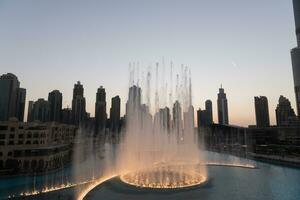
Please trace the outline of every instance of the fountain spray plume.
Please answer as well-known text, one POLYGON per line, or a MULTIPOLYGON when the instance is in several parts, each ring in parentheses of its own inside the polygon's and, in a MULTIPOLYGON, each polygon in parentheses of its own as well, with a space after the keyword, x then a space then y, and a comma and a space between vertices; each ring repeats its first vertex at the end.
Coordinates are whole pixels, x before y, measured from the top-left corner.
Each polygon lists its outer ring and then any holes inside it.
MULTIPOLYGON (((176 94, 177 99, 173 102, 173 98, 172 83, 169 83, 171 89, 168 90, 164 64, 161 72, 159 68, 159 63, 156 63, 155 76, 155 87, 154 94, 151 93, 150 81, 152 77, 148 69, 146 84, 146 88, 141 88, 135 82, 129 89, 129 94, 126 106, 126 129, 117 156, 117 166, 123 166, 120 170, 121 176, 121 180, 129 184, 141 187, 158 188, 165 188, 186 187, 204 182, 207 176, 205 166, 198 163, 203 163, 201 156, 201 152, 198 147, 198 141, 194 127, 194 108, 192 107, 191 78, 188 67, 182 67, 180 76, 177 74, 176 83, 176 94), (167 97, 172 105, 172 108, 167 107, 167 97), (151 103, 151 95, 154 95, 154 104, 151 103), (145 91, 146 97, 144 99, 142 91, 145 91), (141 101, 146 98, 146 102, 141 101), (154 109, 150 105, 155 105, 154 109), (152 109, 155 113, 150 113, 152 109)), ((171 64, 170 81, 173 81, 173 64, 171 64)), ((139 80, 139 76, 133 79, 139 80)))

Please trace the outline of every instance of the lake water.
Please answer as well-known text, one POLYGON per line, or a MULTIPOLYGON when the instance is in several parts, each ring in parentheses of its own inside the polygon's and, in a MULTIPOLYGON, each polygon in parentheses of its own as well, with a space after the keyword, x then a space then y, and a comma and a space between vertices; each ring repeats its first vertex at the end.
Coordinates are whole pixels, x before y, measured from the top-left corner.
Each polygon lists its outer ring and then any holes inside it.
MULTIPOLYGON (((256 165, 259 169, 250 169, 212 166, 208 167, 209 180, 208 183, 198 188, 182 190, 174 192, 166 192, 168 193, 159 192, 140 191, 132 188, 129 189, 128 186, 115 179, 106 182, 94 189, 85 199, 98 199, 115 200, 120 199, 129 200, 137 200, 172 199, 179 200, 183 199, 198 200, 222 200, 226 199, 235 200, 258 200, 262 199, 271 200, 300 200, 300 169, 292 168, 257 162, 242 159, 232 156, 214 153, 206 153, 207 160, 211 162, 236 163, 251 163, 256 165)), ((62 171, 57 172, 43 176, 33 176, 5 178, 0 178, 0 199, 4 199, 11 195, 26 191, 43 187, 47 184, 51 186, 65 181, 71 181, 71 168, 67 168, 62 171)))

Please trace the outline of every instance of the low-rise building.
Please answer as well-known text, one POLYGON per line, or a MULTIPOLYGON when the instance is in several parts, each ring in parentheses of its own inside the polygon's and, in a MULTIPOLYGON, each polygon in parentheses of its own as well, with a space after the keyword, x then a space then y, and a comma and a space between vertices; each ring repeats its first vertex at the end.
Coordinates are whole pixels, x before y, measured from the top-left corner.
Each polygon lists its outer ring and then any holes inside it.
POLYGON ((77 130, 76 126, 56 123, 44 123, 38 122, 24 123, 12 118, 10 121, 0 122, 0 174, 32 173, 37 172, 42 172, 56 169, 61 167, 68 163, 71 159, 72 147, 77 130))

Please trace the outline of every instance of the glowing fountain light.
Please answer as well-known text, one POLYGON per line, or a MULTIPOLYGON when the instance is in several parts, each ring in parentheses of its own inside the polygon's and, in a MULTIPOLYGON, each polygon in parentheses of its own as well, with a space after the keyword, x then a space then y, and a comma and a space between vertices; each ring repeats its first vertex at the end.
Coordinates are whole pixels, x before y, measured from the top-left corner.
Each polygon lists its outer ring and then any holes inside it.
POLYGON ((206 178, 199 173, 195 171, 181 171, 182 168, 185 168, 185 166, 179 166, 164 166, 156 167, 135 172, 128 173, 120 176, 121 181, 127 184, 137 187, 153 189, 169 189, 184 188, 196 186, 201 184, 205 182, 206 178))

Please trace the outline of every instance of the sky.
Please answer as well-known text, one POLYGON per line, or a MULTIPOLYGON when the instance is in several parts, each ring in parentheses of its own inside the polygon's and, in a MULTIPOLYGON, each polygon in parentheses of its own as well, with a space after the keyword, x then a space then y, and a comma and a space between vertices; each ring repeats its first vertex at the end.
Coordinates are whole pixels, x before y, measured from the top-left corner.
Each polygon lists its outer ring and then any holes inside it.
POLYGON ((123 114, 128 92, 129 73, 128 62, 137 61, 143 66, 153 65, 164 58, 167 62, 173 61, 176 67, 184 64, 190 67, 192 73, 193 101, 195 109, 204 108, 205 99, 211 99, 213 103, 214 121, 217 122, 217 94, 221 83, 227 94, 230 124, 245 126, 255 123, 254 96, 264 95, 268 97, 271 124, 276 124, 275 110, 280 94, 290 99, 295 110, 295 102, 290 50, 296 46, 296 40, 292 4, 292 0, 147 0, 81 0, 41 0, 0 0, 0 74, 11 72, 17 75, 23 87, 27 89, 27 101, 47 98, 50 91, 58 88, 63 94, 63 107, 70 106, 74 83, 79 80, 84 86, 87 103, 87 111, 94 115, 94 107, 97 88, 102 84, 106 89, 108 106, 109 111, 111 97, 120 94, 123 114))

